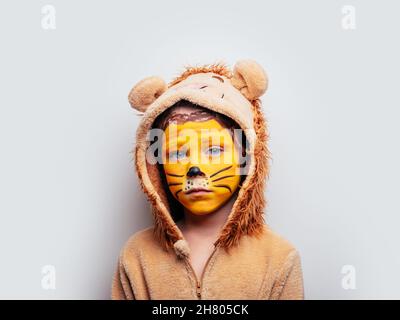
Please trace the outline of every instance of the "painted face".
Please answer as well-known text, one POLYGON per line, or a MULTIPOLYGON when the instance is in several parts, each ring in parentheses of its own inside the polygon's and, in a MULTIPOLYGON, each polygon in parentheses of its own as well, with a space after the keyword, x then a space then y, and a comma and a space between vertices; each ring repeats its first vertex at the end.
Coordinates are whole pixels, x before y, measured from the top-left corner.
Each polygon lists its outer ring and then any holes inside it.
POLYGON ((230 132, 214 119, 204 121, 189 121, 182 124, 171 123, 165 130, 165 138, 163 142, 163 166, 169 188, 174 197, 187 209, 194 214, 201 215, 210 213, 218 209, 225 204, 236 190, 240 181, 239 168, 239 154, 230 132))

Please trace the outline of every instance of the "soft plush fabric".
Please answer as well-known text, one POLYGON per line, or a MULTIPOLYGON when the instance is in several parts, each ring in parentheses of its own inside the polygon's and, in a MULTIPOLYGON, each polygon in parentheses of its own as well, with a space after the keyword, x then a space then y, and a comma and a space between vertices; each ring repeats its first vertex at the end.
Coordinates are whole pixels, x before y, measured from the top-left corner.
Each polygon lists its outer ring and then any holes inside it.
POLYGON ((142 118, 137 130, 134 154, 135 166, 141 186, 150 202, 154 219, 154 226, 137 232, 127 242, 121 252, 112 285, 112 299, 303 299, 303 281, 299 253, 290 243, 272 231, 264 222, 264 211, 266 203, 264 196, 265 184, 269 169, 269 152, 267 146, 268 136, 259 98, 267 90, 268 80, 266 74, 260 65, 253 61, 244 60, 237 63, 232 72, 225 66, 220 64, 198 67, 190 67, 168 85, 160 77, 149 77, 139 82, 131 91, 128 97, 132 107, 141 112, 142 118), (249 145, 248 153, 250 161, 245 179, 242 184, 231 212, 214 245, 214 251, 208 260, 200 279, 197 278, 190 262, 190 248, 173 218, 165 189, 162 183, 157 165, 148 160, 146 153, 149 143, 147 135, 157 116, 180 100, 185 100, 225 115, 233 119, 245 132, 249 145))

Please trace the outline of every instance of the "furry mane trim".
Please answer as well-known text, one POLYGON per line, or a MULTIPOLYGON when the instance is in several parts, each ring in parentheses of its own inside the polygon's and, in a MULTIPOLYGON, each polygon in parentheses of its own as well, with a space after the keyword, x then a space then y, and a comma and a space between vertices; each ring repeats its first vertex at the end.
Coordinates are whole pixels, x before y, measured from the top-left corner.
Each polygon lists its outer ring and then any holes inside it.
POLYGON ((213 73, 230 78, 232 77, 232 72, 225 63, 219 62, 218 63, 210 64, 199 66, 187 66, 185 67, 185 71, 178 76, 169 83, 168 87, 170 87, 184 80, 190 76, 194 74, 203 73, 213 73))

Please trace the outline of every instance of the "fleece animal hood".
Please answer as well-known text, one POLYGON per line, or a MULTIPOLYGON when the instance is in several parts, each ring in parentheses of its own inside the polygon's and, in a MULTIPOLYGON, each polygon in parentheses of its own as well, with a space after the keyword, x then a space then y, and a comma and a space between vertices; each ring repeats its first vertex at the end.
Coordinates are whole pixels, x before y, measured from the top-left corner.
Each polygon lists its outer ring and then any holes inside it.
POLYGON ((112 299, 303 299, 303 285, 300 258, 296 249, 287 241, 272 231, 266 224, 263 217, 266 204, 264 196, 265 185, 269 170, 269 152, 267 146, 268 133, 259 98, 267 91, 268 81, 265 71, 259 64, 249 59, 237 62, 232 71, 222 64, 218 64, 199 67, 189 67, 182 74, 167 85, 160 77, 151 77, 144 79, 134 86, 128 97, 131 106, 140 112, 141 118, 137 131, 134 152, 135 167, 140 184, 150 203, 154 220, 154 226, 136 232, 127 242, 121 251, 112 286, 112 299), (149 132, 158 116, 182 99, 224 115, 236 122, 244 132, 248 142, 247 151, 249 162, 246 173, 231 211, 214 245, 214 249, 205 266, 201 278, 197 277, 190 262, 190 248, 174 218, 174 209, 169 200, 157 163, 148 160, 149 132))

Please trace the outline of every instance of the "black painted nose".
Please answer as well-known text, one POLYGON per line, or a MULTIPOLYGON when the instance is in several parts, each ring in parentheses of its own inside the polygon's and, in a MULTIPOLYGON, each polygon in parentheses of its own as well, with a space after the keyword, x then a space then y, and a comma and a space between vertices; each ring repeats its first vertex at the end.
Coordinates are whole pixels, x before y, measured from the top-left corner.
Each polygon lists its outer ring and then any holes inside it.
POLYGON ((194 177, 199 175, 204 176, 204 174, 200 169, 199 167, 195 166, 192 167, 191 166, 187 173, 187 176, 190 177, 194 177))

